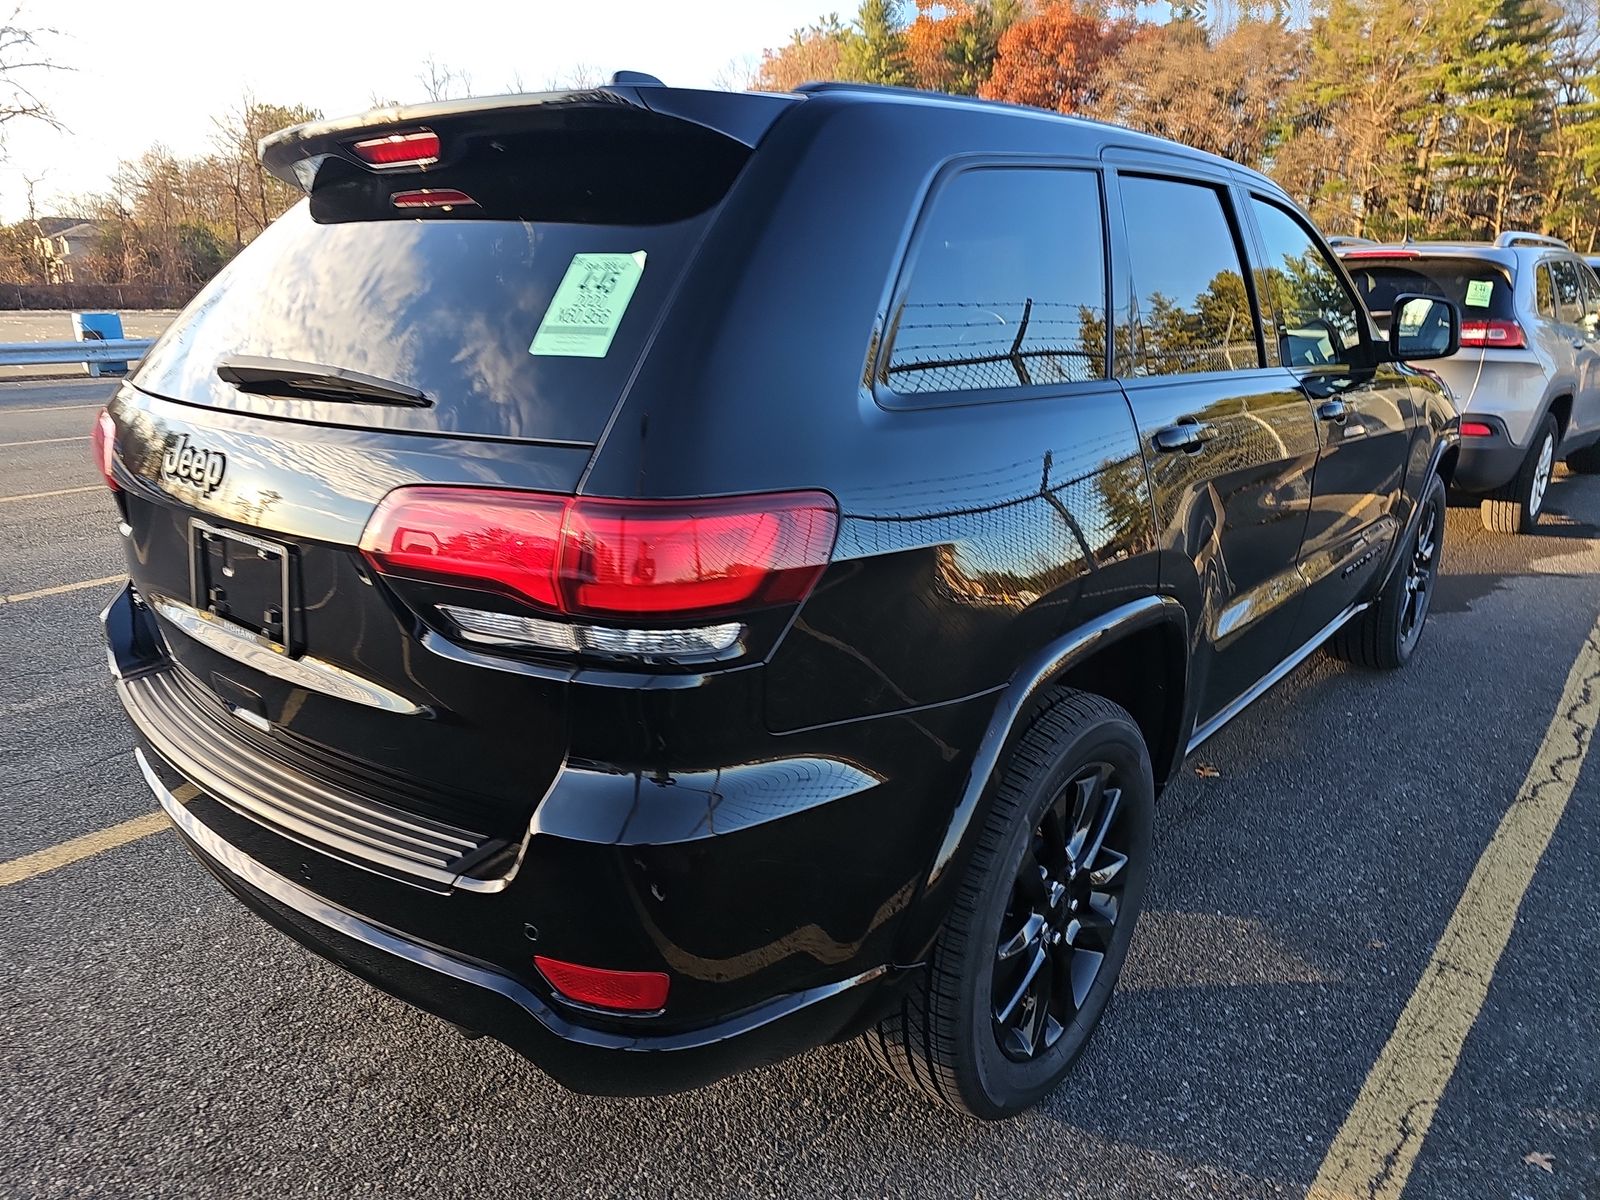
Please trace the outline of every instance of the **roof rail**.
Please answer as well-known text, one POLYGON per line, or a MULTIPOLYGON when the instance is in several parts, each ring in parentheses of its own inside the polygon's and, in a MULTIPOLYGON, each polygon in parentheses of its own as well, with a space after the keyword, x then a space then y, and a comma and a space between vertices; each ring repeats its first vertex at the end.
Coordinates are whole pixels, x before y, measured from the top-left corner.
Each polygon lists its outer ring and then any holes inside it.
POLYGON ((1498 235, 1494 243, 1495 248, 1507 248, 1519 245, 1541 245, 1566 250, 1572 249, 1566 241, 1552 236, 1523 231, 1507 230, 1498 235))

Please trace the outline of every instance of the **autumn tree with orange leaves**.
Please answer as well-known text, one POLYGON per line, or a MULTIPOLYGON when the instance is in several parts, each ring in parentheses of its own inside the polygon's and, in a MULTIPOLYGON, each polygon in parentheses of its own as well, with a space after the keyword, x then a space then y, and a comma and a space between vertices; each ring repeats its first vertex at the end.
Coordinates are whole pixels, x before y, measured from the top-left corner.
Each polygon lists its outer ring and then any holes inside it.
POLYGON ((960 95, 975 95, 993 70, 1002 33, 1021 16, 1023 0, 915 0, 915 15, 904 33, 904 57, 913 86, 960 95))
POLYGON ((1035 106, 1065 113, 1082 112, 1098 100, 1103 72, 1134 34, 1135 25, 1131 20, 1108 18, 1102 6, 1080 5, 1069 0, 1046 0, 1034 14, 1014 22, 1000 37, 992 74, 977 93, 985 98, 1035 106))

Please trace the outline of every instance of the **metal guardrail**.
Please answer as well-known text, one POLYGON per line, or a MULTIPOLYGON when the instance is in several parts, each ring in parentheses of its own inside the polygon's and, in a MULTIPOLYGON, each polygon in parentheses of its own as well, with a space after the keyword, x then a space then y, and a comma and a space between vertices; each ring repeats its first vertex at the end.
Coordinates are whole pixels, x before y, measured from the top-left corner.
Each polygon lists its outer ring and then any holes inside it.
POLYGON ((0 366, 22 366, 87 363, 129 363, 139 361, 155 340, 126 338, 113 340, 60 341, 0 344, 0 366))

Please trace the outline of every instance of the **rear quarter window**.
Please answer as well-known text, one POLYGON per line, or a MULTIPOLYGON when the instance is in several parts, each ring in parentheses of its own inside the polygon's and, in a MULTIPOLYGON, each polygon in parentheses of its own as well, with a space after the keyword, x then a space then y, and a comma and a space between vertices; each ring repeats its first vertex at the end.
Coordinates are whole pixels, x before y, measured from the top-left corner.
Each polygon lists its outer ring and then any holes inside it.
POLYGON ((987 392, 1002 395, 1105 378, 1106 288, 1101 190, 1097 173, 1085 169, 982 167, 968 169, 944 181, 925 210, 893 313, 879 384, 896 397, 920 398, 987 392))

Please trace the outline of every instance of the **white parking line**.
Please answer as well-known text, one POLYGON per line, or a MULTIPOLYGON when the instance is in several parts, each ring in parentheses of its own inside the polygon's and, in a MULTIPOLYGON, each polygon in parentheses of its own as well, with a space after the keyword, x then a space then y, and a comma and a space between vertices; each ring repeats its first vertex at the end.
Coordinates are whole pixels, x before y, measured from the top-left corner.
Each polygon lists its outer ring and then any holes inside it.
POLYGON ((100 408, 105 406, 98 404, 70 404, 68 405, 53 405, 17 408, 11 408, 0 406, 0 416, 6 415, 78 410, 100 408))
POLYGON ((82 441, 89 440, 89 434, 77 436, 37 439, 0 443, 0 448, 9 448, 82 441))
POLYGON ((0 596, 0 604, 7 604, 72 592, 124 580, 126 575, 108 577, 75 583, 50 587, 22 593, 0 596))
POLYGON ((87 486, 7 496, 0 496, 0 504, 35 499, 69 495, 101 490, 104 485, 89 485, 87 486))

